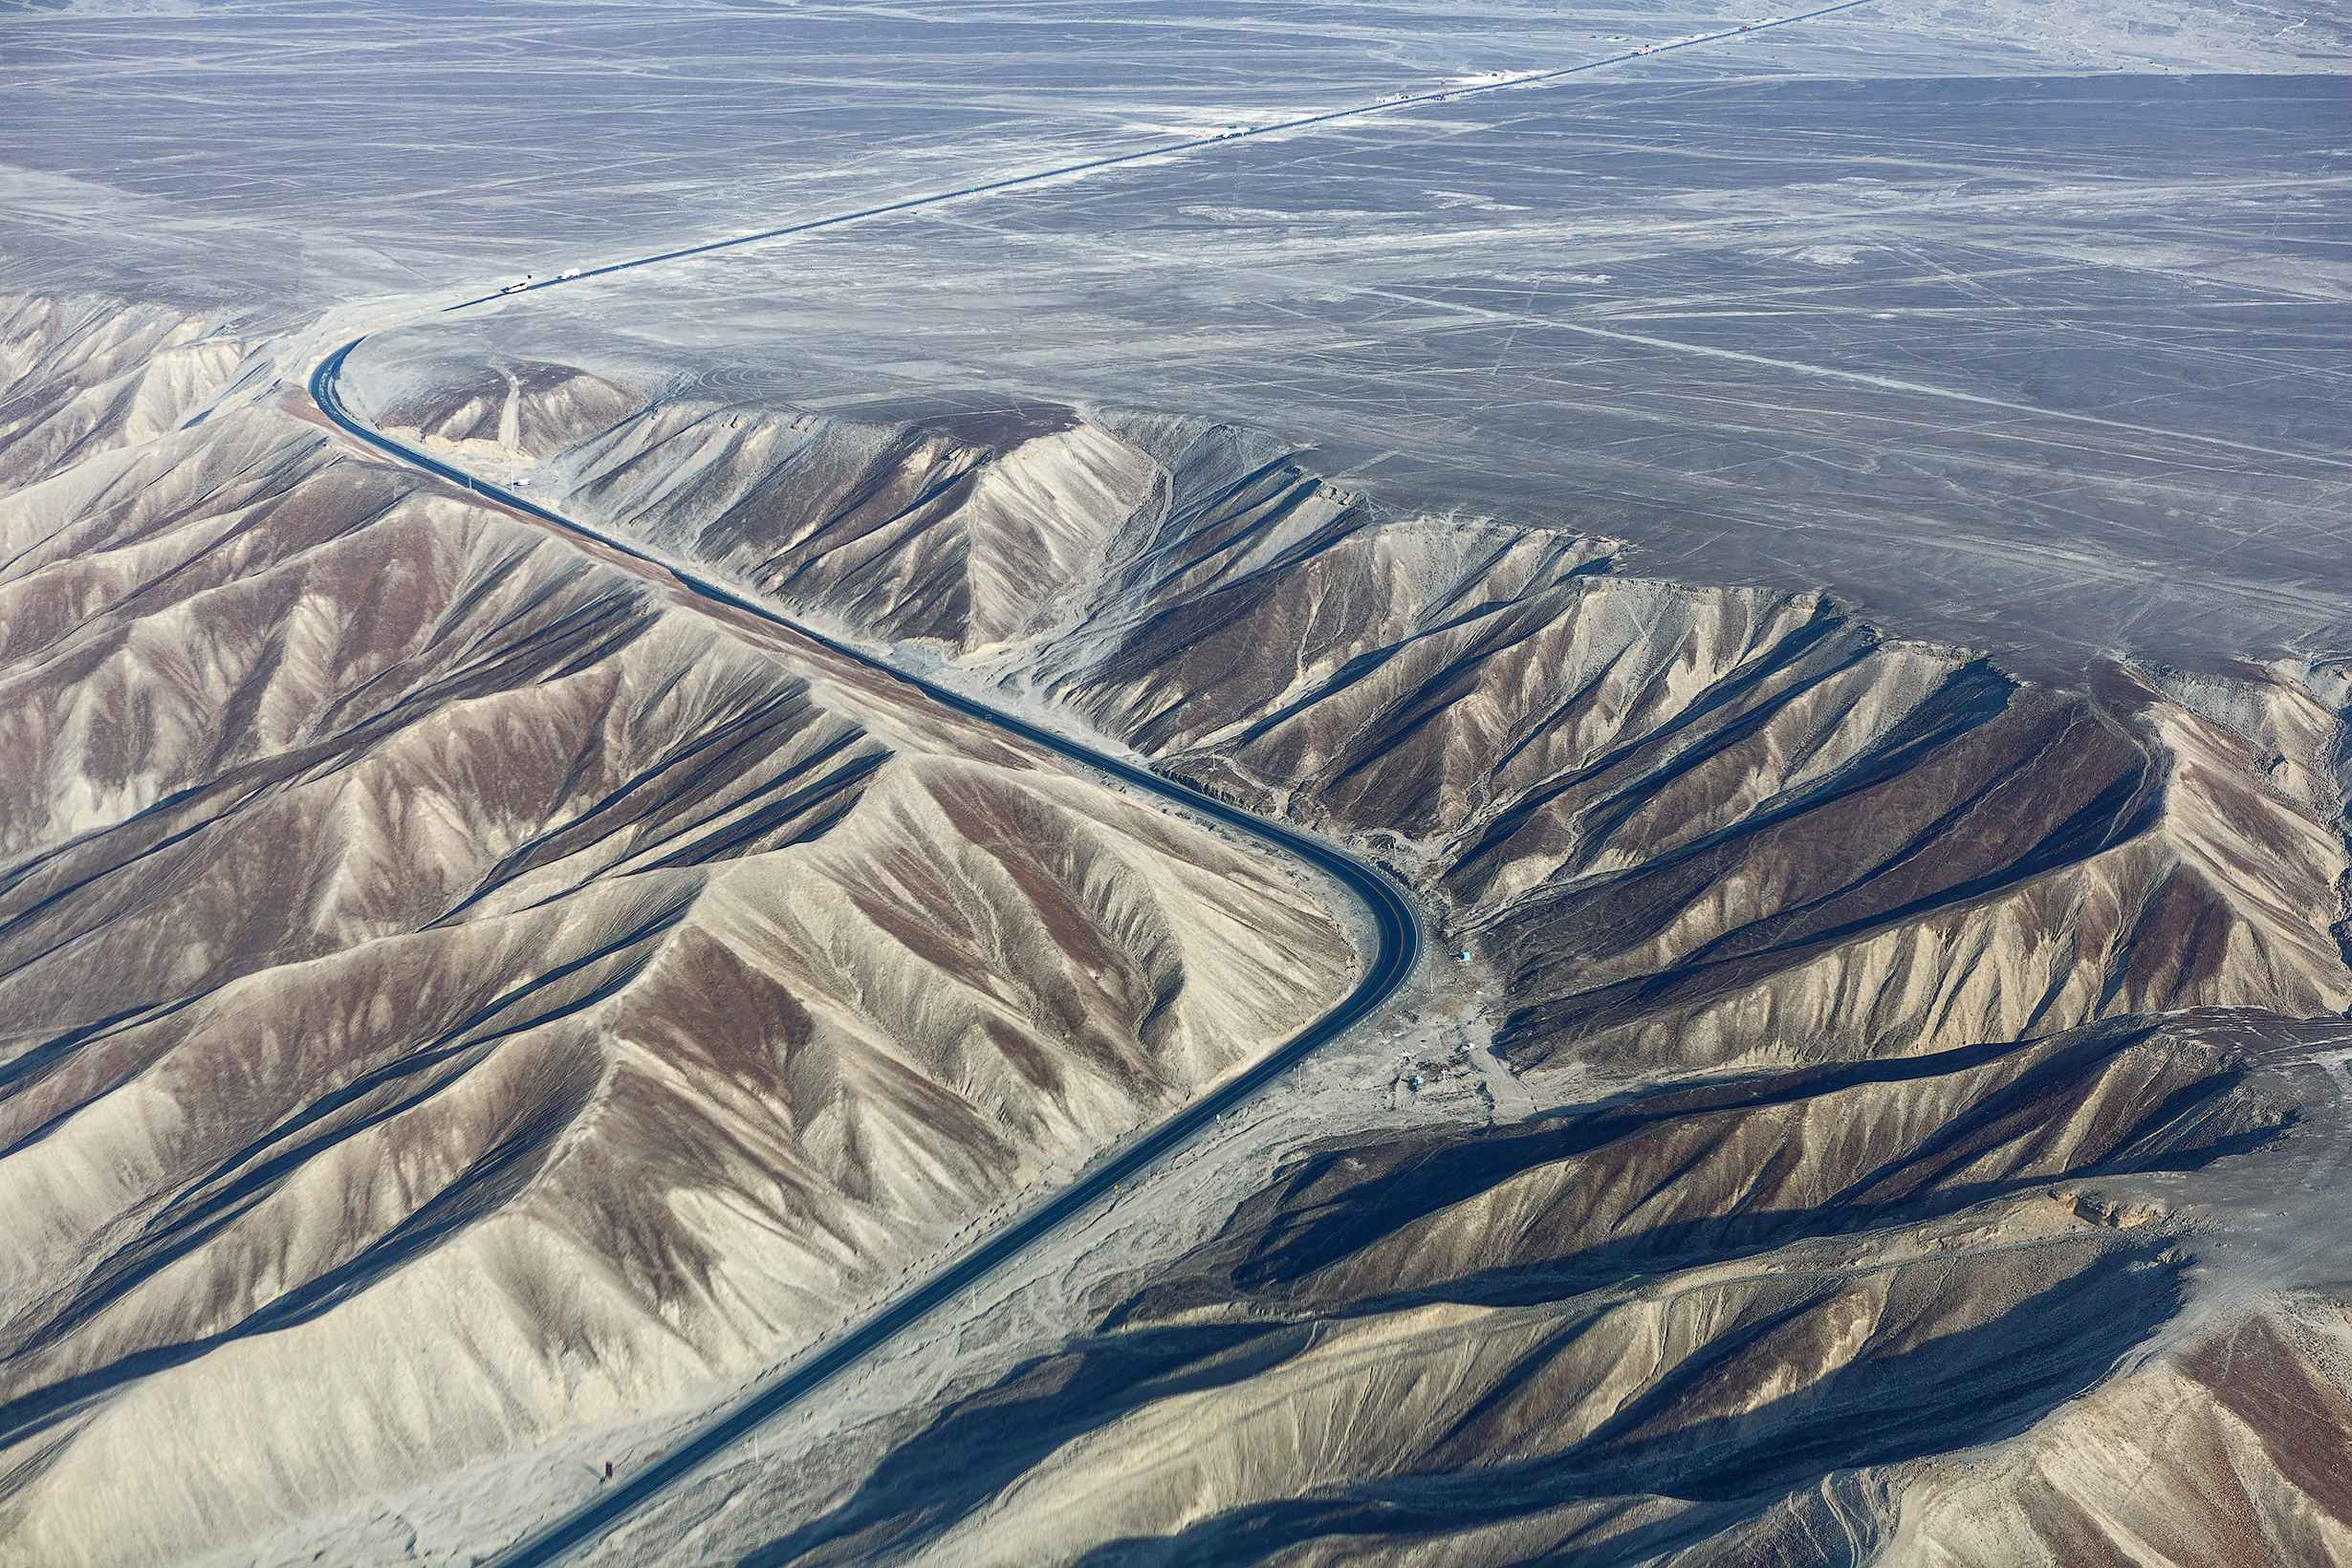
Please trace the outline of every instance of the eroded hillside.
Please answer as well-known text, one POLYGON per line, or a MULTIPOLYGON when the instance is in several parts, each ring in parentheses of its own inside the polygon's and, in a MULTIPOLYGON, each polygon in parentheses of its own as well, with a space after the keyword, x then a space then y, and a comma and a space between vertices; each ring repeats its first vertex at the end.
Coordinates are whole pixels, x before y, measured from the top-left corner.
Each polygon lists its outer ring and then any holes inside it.
POLYGON ((908 688, 345 445, 265 374, 232 397, 211 328, 24 306, 0 542, 0 1203, 14 1219, 0 1291, 0 1557, 20 1562, 158 1560, 570 1429, 660 1407, 809 1342, 974 1221, 1275 1043, 1346 987, 1354 957, 1314 896, 1271 862, 935 707, 908 688), (124 1475, 144 1476, 139 1508, 118 1506, 124 1475))
POLYGON ((1197 422, 1119 416, 901 429, 657 400, 538 466, 564 504, 708 562, 795 611, 881 639, 926 642, 978 679, 1057 703, 1204 786, 1343 836, 1408 868, 1501 997, 1480 1021, 1535 1100, 1571 1107, 1478 1130, 1351 1140, 1299 1154, 1196 1252, 1165 1267, 1085 1338, 941 1405, 854 1481, 723 1537, 759 1562, 1128 1560, 1688 1561, 2346 1560, 2352 1504, 2313 1458, 2341 1434, 2346 1252, 2339 1226, 2289 1237, 2269 1218, 2321 1200, 2340 1168, 2346 869, 2341 676, 2316 663, 2192 675, 2117 663, 2029 678, 1973 652, 1901 641, 1827 599, 1645 581, 1602 540, 1477 520, 1383 517, 1264 440, 1197 422), (996 475, 1055 498, 1054 566, 1008 589, 975 567, 979 542, 1010 537, 980 501, 996 475))
POLYGON ((611 425, 587 424, 548 471, 568 506, 719 569, 781 604, 881 638, 942 642, 977 674, 1064 705, 1200 785, 1365 842, 1411 865, 1511 981, 1506 1044, 1519 1069, 1542 1070, 1572 1041, 1578 1060, 1679 1069, 1927 1051, 2052 1032, 2123 1013, 2223 1004, 2308 1016, 2352 1005, 2342 951, 2341 694, 2314 669, 2188 682, 2119 664, 2087 667, 2072 685, 2017 678, 1985 657, 1892 639, 1831 601, 1628 577, 1602 542, 1498 523, 1383 519, 1258 438, 1180 420, 1063 418, 915 430, 659 403, 611 425), (1032 540, 991 498, 1018 488, 1064 520, 1054 565, 993 587, 975 569, 974 540, 1032 540))
MULTIPOLYGON (((2330 1561, 2352 1550, 2352 1503, 2324 1461, 2346 1407, 2341 1301, 2281 1273, 2253 1301, 2215 1306, 2210 1216, 2124 1192, 2188 1181, 2218 1161, 2313 1148, 2296 1130, 2313 1043, 2341 1056, 2348 1035, 2313 1041, 2267 1013, 2196 1013, 1863 1069, 1802 1070, 1661 1093, 1481 1133, 1331 1146, 1304 1155, 1199 1249, 1082 1339, 945 1406, 849 1491, 792 1528, 739 1539, 751 1562, 1126 1560, 1733 1562, 2330 1561)), ((2324 1202, 2326 1181, 2271 1187, 2260 1202, 2324 1202)))
POLYGON ((0 294, 0 470, 13 489, 116 446, 148 440, 200 418, 208 403, 229 384, 250 343, 225 320, 98 295, 0 294))

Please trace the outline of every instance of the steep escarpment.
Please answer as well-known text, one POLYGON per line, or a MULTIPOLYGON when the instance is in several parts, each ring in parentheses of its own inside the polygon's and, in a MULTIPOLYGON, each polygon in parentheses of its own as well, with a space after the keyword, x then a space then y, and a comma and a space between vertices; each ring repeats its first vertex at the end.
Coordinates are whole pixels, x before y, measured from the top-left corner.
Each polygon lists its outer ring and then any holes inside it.
POLYGON ((806 1344, 974 1219, 1272 1046, 1343 989, 1353 959, 1319 906, 1262 860, 928 704, 906 687, 522 520, 369 459, 261 392, 167 423, 120 418, 79 454, 39 444, 0 508, 0 1207, 12 1218, 0 1281, 0 1557, 30 1562, 167 1558, 581 1426, 643 1413, 806 1344), (115 1503, 128 1473, 145 1477, 138 1509, 115 1503))

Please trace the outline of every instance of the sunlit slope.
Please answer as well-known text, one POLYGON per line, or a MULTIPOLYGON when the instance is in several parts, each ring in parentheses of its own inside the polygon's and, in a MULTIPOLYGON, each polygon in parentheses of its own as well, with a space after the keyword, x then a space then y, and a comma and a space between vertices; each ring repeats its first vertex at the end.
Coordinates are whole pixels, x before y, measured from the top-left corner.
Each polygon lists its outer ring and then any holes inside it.
MULTIPOLYGON (((927 640, 976 676, 1064 704, 1203 786, 1351 838, 1412 872, 1500 989, 1493 1040, 1537 1104, 1588 1096, 1596 1068, 1623 1087, 1601 1108, 1307 1150, 1091 1335, 948 1404, 811 1518, 730 1528, 755 1562, 1127 1560, 1817 1562, 1936 1549, 1945 1560, 2331 1560, 2352 1551, 2352 1509, 2315 1462, 2343 1401, 2341 1314, 2312 1283, 2333 1237, 2254 1243, 2260 1216, 2319 1203, 2342 1105, 2325 1033, 2352 1001, 2345 958, 2341 672, 2312 663, 2191 674, 2115 663, 2025 673, 1983 653, 1902 640, 1824 598, 1647 580, 1607 541, 1477 518, 1385 518, 1274 442, 1202 422, 1103 414, 991 425, 879 427, 656 403, 647 413, 730 521, 710 558, 751 589, 874 637, 927 640), (914 564, 967 549, 985 475, 1028 470, 1078 428, 1135 480, 1059 491, 1071 526, 1051 596, 928 596, 914 564), (2177 1449, 2144 1435, 2157 1409, 2200 1401, 2177 1449), (855 574, 811 571, 812 540, 860 549, 855 574)), ((581 506, 641 530, 656 490, 609 431, 590 432, 541 468, 581 506)), ((718 535, 668 526, 664 546, 698 553, 718 535)))
POLYGON ((2103 1183, 2282 1145, 2295 1118, 2264 1056, 2278 1021, 2249 1013, 2199 1013, 1865 1070, 1813 1070, 1636 1097, 1610 1108, 1471 1135, 1422 1136, 1313 1150, 1238 1211, 1225 1230, 1086 1338, 949 1406, 817 1519, 773 1535, 751 1561, 849 1562, 902 1549, 928 1561, 1094 1560, 1096 1551, 1207 1560, 1501 1562, 1558 1552, 1591 1562, 1863 1560, 1904 1539, 1942 1562, 2076 1559, 2149 1529, 2185 1563, 2190 1542, 2230 1548, 2218 1560, 2321 1559, 2352 1546, 2352 1517, 2320 1466, 2292 1460, 2343 1404, 2313 1309, 2275 1305, 2216 1331, 2189 1319, 2199 1275, 2186 1214, 2094 1196, 2103 1183), (2131 1439, 2132 1467, 2109 1462, 2115 1425, 2214 1384, 2236 1353, 2232 1394, 2178 1425, 2183 1446, 2131 1439), (2217 1459, 2232 1492, 2182 1508, 2217 1459), (2119 1382, 2116 1363, 2165 1342, 2179 1344, 2119 1382))
POLYGON ((472 361, 427 362, 410 371, 428 390, 413 401, 394 400, 386 421, 411 429, 424 445, 453 459, 492 464, 545 457, 570 442, 578 430, 598 428, 626 415, 639 402, 635 395, 606 379, 570 367, 536 361, 490 368, 472 361))
POLYGON ((568 505, 612 528, 712 569, 800 610, 839 617, 894 639, 938 642, 960 654, 1060 622, 1104 552, 1107 536, 1151 495, 1162 475, 1147 456, 1103 428, 1052 409, 900 427, 754 415, 723 403, 686 398, 615 408, 616 387, 585 373, 539 363, 474 367, 454 363, 391 366, 389 376, 405 390, 379 395, 376 421, 432 448, 505 466, 558 456, 568 505))
POLYGON ((1315 901, 1259 858, 927 705, 903 686, 348 449, 281 402, 255 398, 151 437, 135 407, 85 432, 92 452, 0 497, 0 1204, 13 1218, 0 1286, 1 1558, 152 1561, 582 1425, 642 1412, 806 1343, 974 1218, 1273 1045, 1345 988, 1353 958, 1315 901), (130 1473, 147 1477, 136 1510, 116 1501, 130 1473))
POLYGON ((2123 1013, 2243 1004, 2300 1016, 2352 1006, 2342 952, 2340 679, 2311 668, 2194 679, 2111 664, 2029 679, 1982 655, 1894 639, 1828 599, 1644 580, 1603 542, 1551 530, 1451 519, 1383 519, 1267 439, 1196 421, 1075 415, 897 428, 663 403, 583 438, 548 468, 576 505, 703 560, 780 602, 882 638, 934 639, 980 671, 1070 706, 1199 784, 1376 846, 1421 872, 1477 947, 1511 974, 1510 1054, 1523 1071, 1578 1061, 1682 1068, 1928 1051, 2073 1027, 2123 1013), (991 587, 974 540, 1034 544, 989 498, 1024 487, 1063 522, 1051 549, 991 587))
POLYGON ((15 487, 117 446, 150 439, 199 416, 207 403, 231 381, 250 343, 222 319, 98 295, 0 294, 0 469, 15 487))
POLYGON ((2306 1296, 2232 1323, 2060 1410, 2029 1436, 1972 1464, 1947 1467, 1906 1492, 1889 1539, 1888 1556, 1927 1564, 2095 1560, 2102 1554, 2181 1568, 2218 1562, 2333 1563, 2352 1560, 2352 1493, 2339 1461, 2352 1414, 2343 1369, 2352 1351, 2352 1324, 2343 1300, 2306 1296))

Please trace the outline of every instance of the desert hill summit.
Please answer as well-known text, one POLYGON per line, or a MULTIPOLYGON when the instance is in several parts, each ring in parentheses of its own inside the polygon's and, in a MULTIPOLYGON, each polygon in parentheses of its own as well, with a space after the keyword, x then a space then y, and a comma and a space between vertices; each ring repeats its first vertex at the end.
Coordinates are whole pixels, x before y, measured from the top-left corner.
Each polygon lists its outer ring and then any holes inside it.
MULTIPOLYGON (((682 1536, 765 1561, 1074 1560, 1100 1554, 1450 1561, 2122 1558, 2183 1562, 2352 1558, 2352 1505, 2322 1462, 2346 1425, 2346 1248, 2340 1225, 2347 973, 2344 671, 2322 663, 2188 671, 2118 661, 2032 679, 1981 653, 1907 642, 1828 599, 1650 581, 1609 541, 1488 519, 1387 517, 1266 437, 1196 419, 1022 407, 860 422, 658 389, 546 359, 505 361, 375 339, 352 364, 354 401, 386 427, 804 617, 1120 739, 1173 773, 1375 852, 1415 882, 1450 953, 1427 985, 1472 998, 1411 1130, 1348 1123, 1264 1166, 1205 1242, 1129 1265, 1087 1335, 950 1379, 864 1465, 720 1477, 761 1507, 689 1489, 605 1548, 619 1559, 682 1536)), ((862 1311, 909 1271, 1319 1014, 1354 972, 1347 934, 1291 871, 628 561, 375 458, 320 422, 289 349, 222 318, 61 296, 0 305, 0 1172, 14 1243, 0 1273, 0 1561, 248 1557, 389 1494, 462 1493, 482 1464, 709 1400, 862 1311)))
POLYGON ((1201 1246, 1077 1341, 1023 1361, 892 1448, 856 1486, 738 1543, 750 1562, 1078 1560, 1160 1550, 1178 1560, 1519 1562, 2298 1562, 2343 1559, 2352 1506, 2331 1455, 2351 1410, 2341 1227, 2307 1212, 2276 1225, 2277 1205, 2319 1209, 2343 1174, 2341 1068, 2352 1026, 2201 1009, 1899 1061, 1798 1069, 1629 1095, 1607 1106, 1470 1132, 1335 1143, 1304 1152, 1201 1246))
POLYGON ((1120 1560, 1713 1561, 2352 1560, 2352 1502, 2324 1463, 2352 1418, 2352 1240, 2330 1215, 2343 1131, 2347 744, 2341 670, 2307 662, 2190 673, 2120 660, 2029 679, 1982 653, 1903 641, 1828 599, 1649 581, 1608 542, 1492 520, 1386 517, 1268 439, 1197 420, 1028 409, 955 422, 861 424, 732 403, 652 397, 618 419, 587 418, 528 471, 562 507, 700 561, 773 602, 1081 715, 1205 787, 1318 827, 1402 864, 1500 994, 1477 1020, 1541 1114, 1433 1133, 1341 1138, 1299 1153, 1194 1252, 1165 1264, 1085 1338, 939 1405, 849 1485, 776 1489, 724 1538, 757 1562, 1120 1560))
POLYGON ((233 379, 253 343, 226 319, 100 295, 0 295, 0 462, 11 488, 19 488, 114 447, 146 442, 198 419, 233 379))
POLYGON ((0 547, 0 1170, 11 1240, 0 1274, 0 1560, 149 1562, 239 1541, 290 1518, 717 1387, 811 1342, 956 1236, 1282 1039, 1346 990, 1356 962, 1342 932, 1288 869, 940 708, 898 684, 363 453, 306 414, 291 369, 199 322, 73 301, 12 305, 0 547))
POLYGON ((1521 1071, 1539 1071, 1572 1039, 1580 1060, 1693 1069, 1844 1054, 1899 1055, 2054 1032, 2120 1014, 2224 1004, 2323 1015, 2352 1005, 2343 951, 2342 697, 2323 672, 2284 667, 2196 682, 2122 663, 2088 666, 2072 685, 2018 678, 1983 655, 1895 640, 1832 600, 1654 582, 1624 575, 1606 542, 1486 522, 1383 518, 1259 437, 1193 421, 1040 415, 915 428, 656 399, 614 423, 585 417, 541 483, 577 513, 703 562, 747 589, 826 623, 942 653, 1006 688, 1078 711, 1193 781, 1404 860, 1512 979, 1505 1043, 1521 1071))

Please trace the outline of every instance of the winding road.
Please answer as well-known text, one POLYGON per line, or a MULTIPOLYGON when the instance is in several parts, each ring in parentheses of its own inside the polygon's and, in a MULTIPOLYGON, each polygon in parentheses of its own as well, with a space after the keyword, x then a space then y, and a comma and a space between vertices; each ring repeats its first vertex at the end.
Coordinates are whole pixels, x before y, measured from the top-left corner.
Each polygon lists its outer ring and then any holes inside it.
MULTIPOLYGON (((343 345, 317 364, 308 386, 320 412, 340 430, 400 464, 457 484, 519 514, 637 561, 700 598, 755 618, 913 688, 942 706, 1246 835, 1329 876, 1361 903, 1370 924, 1371 947, 1360 982, 1335 1009, 1249 1069, 1091 1166, 1073 1186, 1006 1226, 848 1332, 785 1369, 655 1460, 618 1480, 551 1525, 489 1560, 496 1568, 537 1568, 582 1546, 911 1325, 1039 1242, 1122 1184, 1158 1164, 1204 1127, 1248 1100, 1316 1049, 1370 1016, 1398 990, 1418 963, 1423 938, 1414 910, 1398 885, 1375 867, 1317 839, 940 686, 803 624, 683 567, 397 441, 355 417, 341 396, 340 377, 360 338, 343 345)), ((1532 87, 1620 64, 1805 22, 1874 2, 1840 0, 1779 18, 1674 40, 1554 70, 1448 87, 1120 153, 597 266, 460 301, 443 314, 610 274, 990 194, 1055 179, 1341 120, 1396 112, 1454 98, 1532 87)))
POLYGON ((326 418, 344 432, 404 465, 449 481, 536 521, 642 563, 694 595, 758 619, 920 691, 935 703, 1015 735, 1038 748, 1224 824, 1327 874, 1359 900, 1370 921, 1372 946, 1361 979, 1338 1006, 1260 1061, 1089 1168, 1074 1185, 1012 1222, 860 1324, 759 1387, 730 1410, 644 1467, 622 1477, 553 1525, 490 1560, 499 1568, 549 1563, 590 1539, 973 1283, 1038 1242, 1118 1186, 1156 1165, 1212 1121, 1245 1101, 1314 1050, 1372 1014, 1404 983, 1418 960, 1423 940, 1416 915, 1401 889, 1383 873, 1330 845, 898 668, 617 537, 572 519, 383 434, 356 417, 342 399, 339 379, 358 338, 322 359, 309 381, 310 396, 326 418))

